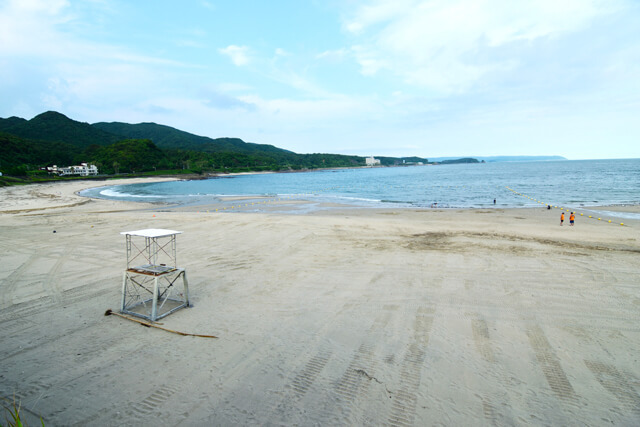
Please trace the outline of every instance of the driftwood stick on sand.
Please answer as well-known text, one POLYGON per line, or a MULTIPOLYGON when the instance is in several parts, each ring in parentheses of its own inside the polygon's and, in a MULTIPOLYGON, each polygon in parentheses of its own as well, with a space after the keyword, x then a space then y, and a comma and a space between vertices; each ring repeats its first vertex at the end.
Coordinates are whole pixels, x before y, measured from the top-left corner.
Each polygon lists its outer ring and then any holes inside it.
POLYGON ((108 309, 105 313, 105 316, 114 315, 140 324, 146 327, 152 327, 163 330, 169 332, 184 336, 189 336, 209 338, 217 338, 219 337, 211 335, 195 334, 182 332, 173 330, 166 328, 161 327, 153 324, 129 317, 113 311, 112 309, 108 309))

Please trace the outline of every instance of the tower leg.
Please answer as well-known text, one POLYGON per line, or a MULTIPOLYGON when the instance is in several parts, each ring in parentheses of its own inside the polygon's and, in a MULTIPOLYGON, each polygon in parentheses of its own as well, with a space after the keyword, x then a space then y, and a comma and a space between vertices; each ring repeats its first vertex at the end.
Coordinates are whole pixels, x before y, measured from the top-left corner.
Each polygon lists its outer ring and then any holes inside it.
POLYGON ((151 320, 155 322, 157 318, 157 313, 158 291, 158 278, 157 275, 154 279, 153 299, 152 303, 152 307, 151 320))
POLYGON ((188 282, 186 272, 186 270, 185 270, 181 273, 183 274, 184 294, 185 299, 186 307, 189 307, 190 306, 189 299, 188 282))
POLYGON ((122 291, 121 308, 121 312, 125 310, 126 298, 126 292, 127 282, 128 276, 126 270, 123 274, 122 291))

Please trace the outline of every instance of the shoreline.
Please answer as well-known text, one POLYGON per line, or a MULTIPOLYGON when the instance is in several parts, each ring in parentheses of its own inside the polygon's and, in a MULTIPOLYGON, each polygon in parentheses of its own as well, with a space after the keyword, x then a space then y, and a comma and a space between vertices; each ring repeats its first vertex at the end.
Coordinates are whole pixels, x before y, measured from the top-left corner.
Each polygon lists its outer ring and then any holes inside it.
MULTIPOLYGON (((150 202, 118 200, 79 195, 82 191, 94 188, 150 182, 164 182, 182 180, 176 177, 121 178, 115 184, 85 180, 62 182, 40 183, 35 186, 4 187, 0 188, 0 214, 6 214, 36 212, 45 212, 51 209, 73 208, 92 203, 104 204, 105 208, 124 211, 131 210, 151 210, 193 212, 213 212, 217 213, 246 212, 257 214, 267 214, 272 213, 306 215, 327 215, 361 211, 360 215, 369 210, 373 215, 378 211, 385 212, 394 211, 421 212, 438 211, 449 212, 453 211, 496 210, 547 210, 541 206, 513 207, 439 207, 435 208, 394 206, 367 206, 335 203, 317 202, 300 197, 282 197, 254 195, 219 196, 219 202, 204 203, 191 205, 160 202, 150 202), (242 205, 243 200, 248 203, 242 205)), ((579 220, 597 220, 599 214, 603 223, 624 224, 640 223, 640 205, 604 205, 600 206, 586 206, 579 208, 562 208, 566 211, 570 210, 575 211, 579 220)), ((550 210, 558 212, 560 207, 550 210)))
MULTIPOLYGON (((80 192, 94 188, 152 182, 165 182, 183 180, 177 177, 146 177, 142 178, 125 178, 109 184, 88 180, 42 183, 26 186, 0 188, 0 214, 40 211, 74 207, 93 202, 104 202, 114 209, 153 209, 189 211, 211 211, 238 212, 251 207, 269 209, 247 210, 256 213, 267 213, 277 211, 281 213, 312 214, 316 211, 322 212, 336 210, 412 211, 502 210, 521 209, 544 210, 544 206, 474 207, 443 207, 431 208, 427 207, 385 206, 370 206, 317 202, 297 196, 235 195, 221 195, 218 202, 210 202, 190 205, 161 202, 149 202, 111 199, 80 195, 80 192), (313 204, 316 208, 294 210, 294 205, 306 207, 313 204), (251 201, 262 201, 266 203, 279 202, 266 207, 251 201), (252 205, 240 206, 236 202, 248 201, 252 205), (282 208, 285 204, 287 209, 275 209, 274 205, 282 208)), ((565 210, 574 210, 579 218, 581 212, 587 219, 589 214, 601 212, 613 222, 640 220, 640 205, 611 204, 594 206, 574 207, 561 207, 565 210)), ((559 211, 560 206, 551 210, 559 211)))
MULTIPOLYGON (((74 180, 32 184, 23 186, 0 187, 0 214, 7 214, 40 211, 51 209, 61 209, 73 207, 99 200, 109 202, 107 199, 98 199, 82 196, 77 193, 88 189, 106 186, 111 186, 103 181, 99 182, 91 180, 74 180)), ((165 177, 161 178, 152 177, 148 178, 128 178, 119 180, 117 185, 124 185, 145 182, 163 182, 177 180, 165 177)), ((134 206, 129 203, 141 203, 139 202, 123 202, 122 209, 130 209, 134 206)), ((117 203, 106 203, 112 206, 117 206, 117 203)))

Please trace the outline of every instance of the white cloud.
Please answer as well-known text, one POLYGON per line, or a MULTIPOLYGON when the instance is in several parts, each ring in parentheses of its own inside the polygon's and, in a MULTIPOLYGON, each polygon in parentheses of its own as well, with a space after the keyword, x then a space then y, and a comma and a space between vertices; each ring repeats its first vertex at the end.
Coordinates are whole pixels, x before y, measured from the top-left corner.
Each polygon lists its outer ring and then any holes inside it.
POLYGON ((345 97, 339 98, 316 100, 272 99, 264 99, 256 95, 246 95, 238 98, 245 102, 258 106, 262 113, 269 115, 277 115, 281 117, 284 122, 293 119, 297 120, 297 126, 308 126, 311 122, 314 126, 318 125, 318 120, 349 120, 348 117, 352 118, 362 114, 366 111, 370 112, 372 105, 363 100, 345 97))
POLYGON ((374 0, 358 8, 354 19, 344 24, 345 29, 350 32, 355 34, 359 34, 365 31, 370 26, 384 22, 389 21, 405 14, 415 6, 417 0, 374 0))
POLYGON ((481 141, 485 150, 495 141, 508 141, 497 154, 510 154, 515 139, 539 150, 544 138, 553 141, 546 154, 575 141, 603 141, 604 153, 618 140, 637 146, 640 50, 634 25, 640 9, 632 7, 622 13, 605 15, 621 4, 617 1, 569 0, 554 2, 547 0, 363 0, 341 2, 355 7, 340 33, 320 38, 315 31, 287 40, 262 32, 244 46, 232 45, 219 49, 215 58, 203 57, 194 49, 176 49, 176 44, 193 47, 222 46, 206 20, 172 32, 168 21, 125 35, 112 25, 124 12, 151 13, 147 5, 140 9, 107 0, 66 1, 0 0, 0 90, 4 115, 29 117, 51 108, 80 121, 153 121, 207 136, 233 136, 303 152, 313 151, 435 155, 438 148, 453 155, 473 153, 481 141), (248 72, 217 65, 228 58, 248 72), (163 23, 167 29, 162 38, 147 37, 163 23))
POLYGON ((28 55, 34 53, 49 56, 54 55, 59 52, 64 52, 65 47, 64 38, 58 32, 56 27, 71 20, 71 16, 68 12, 68 2, 59 0, 49 1, 26 0, 26 1, 14 0, 6 3, 0 10, 0 53, 9 54, 28 55))
POLYGON ((205 8, 213 11, 216 10, 216 6, 210 2, 205 0, 203 0, 199 3, 205 8))
POLYGON ((195 48, 204 48, 208 46, 205 43, 197 41, 185 39, 175 40, 174 43, 175 45, 180 47, 195 48))
POLYGON ((348 56, 350 52, 349 49, 343 48, 335 50, 328 50, 316 55, 316 59, 321 59, 330 61, 335 62, 343 60, 344 58, 348 56))
POLYGON ((276 56, 283 56, 281 57, 287 56, 291 56, 291 53, 290 53, 285 50, 281 48, 276 48, 275 53, 276 56))
POLYGON ((229 92, 246 91, 251 89, 251 86, 245 84, 239 83, 222 83, 217 85, 215 89, 218 90, 222 92, 229 92))
POLYGON ((21 12, 31 14, 38 14, 57 15, 62 10, 69 6, 69 1, 65 0, 11 0, 7 2, 7 9, 17 12, 21 12))
POLYGON ((189 29, 182 31, 179 37, 173 42, 177 46, 183 47, 198 48, 204 48, 208 46, 205 40, 207 35, 206 31, 200 28, 189 28, 189 29))
POLYGON ((83 40, 79 35, 61 30, 65 25, 77 19, 68 10, 68 2, 63 0, 41 1, 31 0, 23 1, 10 1, 4 9, 0 9, 0 53, 9 56, 37 58, 38 62, 52 60, 58 64, 84 64, 88 63, 101 64, 112 62, 175 66, 180 67, 185 65, 179 62, 137 53, 125 47, 83 40))
POLYGON ((231 61, 237 66, 243 66, 249 64, 250 60, 249 55, 248 57, 249 49, 247 46, 242 46, 230 45, 227 47, 218 49, 219 53, 230 57, 231 61))
POLYGON ((0 57, 11 58, 10 67, 3 67, 0 82, 0 92, 12 95, 5 97, 2 107, 10 112, 18 105, 22 106, 29 105, 31 115, 49 109, 71 112, 76 111, 100 110, 109 107, 116 109, 122 104, 134 103, 150 94, 158 94, 172 90, 167 81, 178 81, 182 74, 192 72, 196 67, 158 57, 141 54, 130 48, 102 42, 95 42, 83 36, 84 27, 76 24, 83 20, 74 14, 67 1, 20 1, 0 3, 0 57))
POLYGON ((376 0, 358 8, 351 20, 346 23, 345 27, 360 37, 361 42, 354 49, 356 59, 364 75, 372 75, 383 69, 388 69, 409 83, 445 93, 464 91, 473 85, 486 74, 498 70, 512 69, 514 62, 492 56, 497 49, 518 42, 530 42, 543 38, 551 38, 578 31, 587 27, 598 17, 618 7, 615 2, 602 3, 598 0, 568 0, 560 2, 553 0, 431 0, 427 1, 403 0, 376 0))
POLYGON ((357 61, 361 68, 361 73, 366 76, 373 76, 380 70, 386 68, 390 68, 390 65, 373 49, 363 46, 357 45, 352 47, 352 51, 357 61))

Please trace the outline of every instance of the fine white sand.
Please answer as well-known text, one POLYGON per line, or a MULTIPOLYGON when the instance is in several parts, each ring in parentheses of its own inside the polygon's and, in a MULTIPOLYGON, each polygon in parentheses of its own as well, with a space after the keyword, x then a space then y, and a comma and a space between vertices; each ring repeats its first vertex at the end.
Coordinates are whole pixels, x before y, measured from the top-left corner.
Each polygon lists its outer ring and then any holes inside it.
MULTIPOLYGON (((407 210, 336 209, 301 215, 253 211, 251 206, 215 212, 216 205, 179 211, 156 205, 82 199, 73 193, 93 183, 74 182, 0 189, 0 397, 19 399, 29 421, 41 417, 50 425, 639 425, 640 417, 640 220, 626 220, 624 226, 579 216, 575 227, 559 226, 559 209, 407 210), (104 314, 106 309, 119 309, 122 274, 126 264, 124 237, 119 232, 145 228, 167 228, 185 232, 177 237, 178 263, 187 270, 193 307, 180 310, 159 321, 172 330, 220 336, 216 339, 180 336, 104 314)), ((293 202, 270 200, 270 207, 293 202)))

